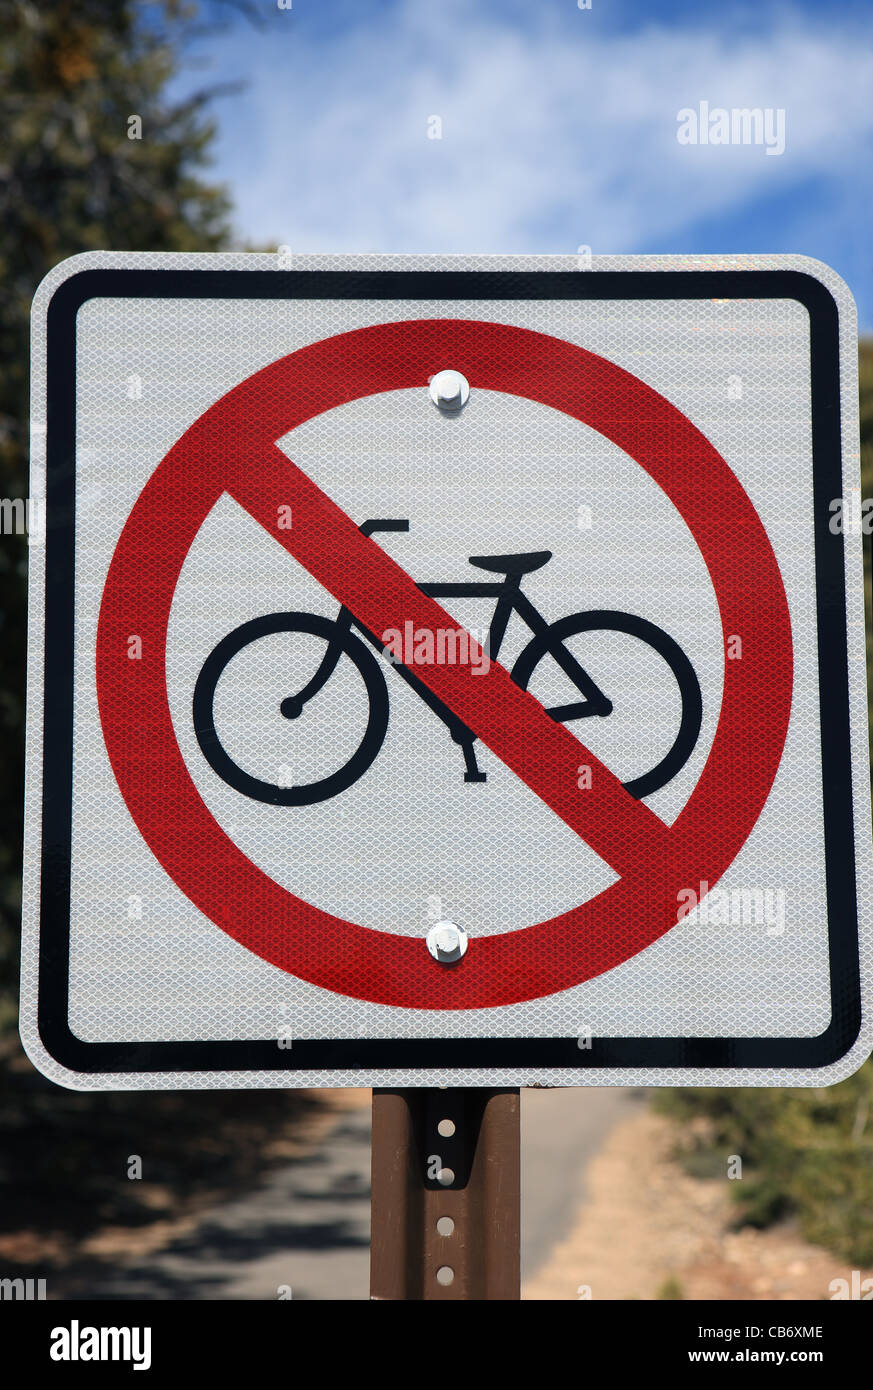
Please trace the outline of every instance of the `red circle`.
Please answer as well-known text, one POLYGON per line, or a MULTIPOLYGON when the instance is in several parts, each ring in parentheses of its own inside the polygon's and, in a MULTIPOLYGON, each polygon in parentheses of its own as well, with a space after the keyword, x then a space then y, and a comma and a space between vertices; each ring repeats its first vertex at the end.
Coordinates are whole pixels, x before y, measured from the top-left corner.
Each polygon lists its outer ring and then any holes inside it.
POLYGON ((168 452, 137 499, 116 547, 104 588, 97 637, 98 701, 107 750, 127 807, 152 851, 176 885, 207 917, 238 942, 282 970, 339 994, 404 1007, 459 1009, 504 1005, 564 990, 612 968, 655 942, 676 923, 683 890, 717 882, 745 842, 768 797, 782 754, 791 705, 792 647, 787 601, 776 558, 757 513, 733 472, 701 432, 663 396, 614 363, 560 339, 518 327, 481 321, 431 319, 376 325, 315 342, 254 373, 209 408, 168 452), (670 851, 646 862, 643 850, 635 867, 593 899, 548 921, 475 940, 463 960, 450 970, 432 960, 421 937, 400 936, 347 922, 300 899, 267 876, 234 845, 205 806, 185 766, 172 726, 166 686, 166 634, 172 600, 185 556, 234 468, 305 421, 350 400, 389 390, 422 387, 447 361, 477 388, 525 397, 564 412, 597 430, 635 459, 661 487, 689 526, 713 581, 725 638, 742 637, 742 660, 725 660, 722 705, 710 755, 689 801, 668 831, 670 851), (142 637, 142 660, 128 660, 130 634, 142 637))

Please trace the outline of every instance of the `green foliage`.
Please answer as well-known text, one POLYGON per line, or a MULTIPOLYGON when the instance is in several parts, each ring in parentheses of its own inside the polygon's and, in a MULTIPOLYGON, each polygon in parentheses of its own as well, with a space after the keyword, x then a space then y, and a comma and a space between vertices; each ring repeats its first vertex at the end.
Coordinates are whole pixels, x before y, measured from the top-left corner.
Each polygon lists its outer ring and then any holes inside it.
POLYGON ((674 1275, 670 1275, 663 1281, 655 1295, 656 1300, 671 1301, 683 1300, 685 1297, 684 1288, 681 1282, 674 1275))
POLYGON ((873 1062, 869 1061, 852 1077, 833 1087, 822 1089, 684 1089, 660 1093, 655 1104, 676 1119, 684 1132, 681 1147, 689 1167, 697 1171, 717 1158, 722 1175, 726 1174, 728 1156, 735 1153, 743 1159, 743 1178, 730 1183, 741 1222, 762 1228, 784 1217, 795 1217, 807 1238, 860 1265, 873 1265, 873 1062))
MULTIPOLYGON (((198 172, 207 162, 213 128, 204 111, 209 92, 179 103, 170 100, 166 91, 196 18, 196 8, 170 0, 150 5, 130 0, 61 0, 6 0, 0 11, 0 303, 0 497, 27 496, 29 306, 35 287, 52 266, 70 255, 87 250, 210 251, 226 245, 228 204, 224 191, 202 180, 198 172), (142 139, 129 139, 130 116, 142 119, 142 139)), ((0 728, 3 751, 0 810, 0 1028, 11 1021, 17 968, 22 804, 26 538, 6 535, 0 538, 0 728)))

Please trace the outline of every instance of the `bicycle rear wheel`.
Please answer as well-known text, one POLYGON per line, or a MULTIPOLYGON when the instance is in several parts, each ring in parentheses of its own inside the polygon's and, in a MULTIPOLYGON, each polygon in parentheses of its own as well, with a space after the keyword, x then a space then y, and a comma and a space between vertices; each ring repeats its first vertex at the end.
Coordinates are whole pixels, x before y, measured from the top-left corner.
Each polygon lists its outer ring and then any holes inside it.
MULTIPOLYGON (((677 642, 656 625, 642 618, 615 610, 594 610, 570 615, 551 624, 546 631, 533 637, 521 652, 512 669, 511 678, 526 691, 537 664, 569 638, 584 632, 615 631, 635 637, 655 650, 668 665, 679 688, 682 710, 678 732, 667 754, 647 772, 623 783, 626 790, 637 799, 650 795, 668 783, 684 766, 696 745, 702 722, 702 700, 699 682, 691 662, 677 642)), ((562 721, 547 708, 558 723, 562 721)))
MULTIPOLYGON (((193 718, 195 734, 204 757, 219 777, 242 794, 264 803, 287 806, 304 806, 324 801, 344 791, 365 774, 380 751, 387 730, 389 707, 386 682, 376 659, 356 636, 330 619, 303 611, 267 615, 244 623, 220 641, 204 662, 195 686, 193 701, 193 718), (250 644, 278 633, 303 633, 323 640, 328 647, 349 658, 363 681, 369 706, 363 738, 348 760, 340 767, 321 779, 290 786, 256 777, 239 765, 221 743, 215 724, 215 697, 218 684, 231 661, 250 644)), ((278 709, 295 705, 294 692, 282 688, 283 700, 276 699, 278 709)), ((305 705, 297 713, 305 713, 305 705)))

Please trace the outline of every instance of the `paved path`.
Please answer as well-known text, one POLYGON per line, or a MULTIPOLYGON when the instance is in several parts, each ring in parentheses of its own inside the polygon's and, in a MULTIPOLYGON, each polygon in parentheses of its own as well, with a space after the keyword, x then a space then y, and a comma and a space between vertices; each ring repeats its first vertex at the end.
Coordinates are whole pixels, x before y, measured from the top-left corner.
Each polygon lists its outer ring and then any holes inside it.
POLYGON ((532 1276, 556 1243, 566 1235, 578 1207, 585 1197, 586 1167, 615 1125, 640 1110, 646 1093, 622 1088, 594 1088, 579 1087, 550 1090, 525 1089, 522 1094, 522 1282, 532 1276))
MULTIPOLYGON (((282 1285, 291 1289, 293 1299, 326 1300, 366 1299, 368 1295, 369 1198, 369 1105, 341 1112, 332 1131, 317 1143, 312 1153, 276 1171, 259 1187, 204 1214, 195 1229, 146 1258, 90 1270, 87 1298, 275 1300, 282 1285)), ((529 1278, 566 1231, 584 1195, 585 1167, 615 1124, 641 1106, 640 1094, 622 1089, 580 1090, 525 1090, 522 1097, 522 1275, 529 1278)))

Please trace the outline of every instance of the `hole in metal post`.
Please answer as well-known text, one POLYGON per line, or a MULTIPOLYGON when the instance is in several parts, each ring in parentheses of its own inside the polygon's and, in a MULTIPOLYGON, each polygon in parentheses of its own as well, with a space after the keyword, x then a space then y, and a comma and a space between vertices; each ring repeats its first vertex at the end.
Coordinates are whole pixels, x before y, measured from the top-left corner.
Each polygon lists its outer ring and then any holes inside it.
POLYGON ((453 1121, 449 1119, 443 1119, 439 1121, 437 1128, 440 1135, 444 1137, 451 1137, 455 1132, 456 1127, 453 1121))
POLYGON ((451 1284, 454 1279, 454 1272, 449 1266, 444 1266, 437 1270, 436 1276, 438 1283, 445 1286, 451 1284))
POLYGON ((452 1218, 447 1216, 443 1216, 438 1219, 436 1223, 436 1229, 439 1235, 443 1237, 451 1236, 454 1231, 455 1224, 452 1218))

